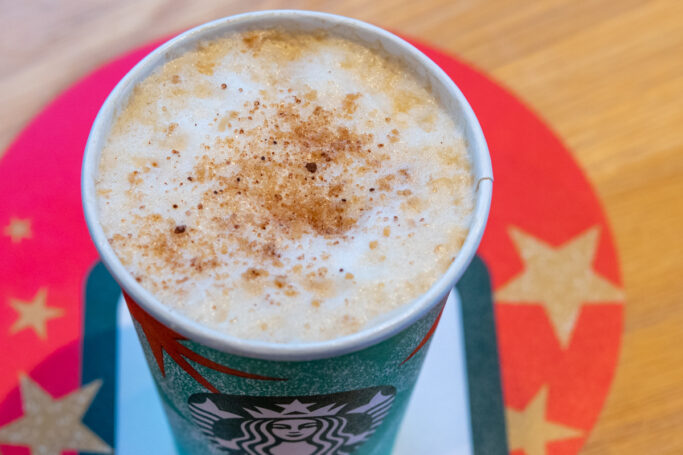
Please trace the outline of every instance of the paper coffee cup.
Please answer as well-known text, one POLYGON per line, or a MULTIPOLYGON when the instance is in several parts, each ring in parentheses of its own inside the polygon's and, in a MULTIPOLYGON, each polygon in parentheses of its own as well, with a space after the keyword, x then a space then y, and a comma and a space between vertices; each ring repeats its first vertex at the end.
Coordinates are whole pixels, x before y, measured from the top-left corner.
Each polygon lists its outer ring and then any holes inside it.
POLYGON ((446 298, 474 256, 484 231, 490 205, 493 181, 489 154, 480 126, 466 99, 452 81, 438 66, 407 42, 384 30, 357 20, 316 12, 280 10, 243 14, 214 21, 192 29, 165 43, 142 60, 116 86, 103 105, 94 123, 86 146, 82 176, 82 197, 88 229, 104 264, 122 288, 180 451, 187 454, 222 453, 297 453, 297 444, 307 444, 322 453, 385 454, 389 453, 446 298), (120 262, 107 240, 99 222, 95 186, 100 154, 115 116, 124 106, 134 87, 167 61, 191 49, 200 41, 251 28, 276 26, 295 31, 328 30, 398 57, 426 80, 435 95, 458 123, 463 126, 476 184, 476 197, 470 230, 460 251, 446 272, 426 293, 385 317, 383 322, 350 335, 328 341, 284 344, 240 339, 201 325, 160 302, 139 284, 120 262), (286 431, 296 431, 306 439, 291 440, 286 431))

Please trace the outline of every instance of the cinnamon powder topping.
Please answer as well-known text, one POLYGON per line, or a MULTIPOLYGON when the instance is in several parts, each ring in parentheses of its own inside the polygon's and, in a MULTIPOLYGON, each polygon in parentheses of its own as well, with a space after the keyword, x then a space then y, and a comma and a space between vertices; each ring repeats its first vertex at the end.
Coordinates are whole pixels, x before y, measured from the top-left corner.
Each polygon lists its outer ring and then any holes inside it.
POLYGON ((445 270, 465 238, 473 197, 469 162, 460 129, 425 82, 409 68, 381 51, 330 33, 294 33, 283 30, 253 30, 205 42, 165 63, 134 89, 127 104, 117 116, 101 155, 97 187, 101 223, 111 244, 124 266, 163 303, 206 325, 236 336, 282 342, 327 339, 354 332, 424 292, 445 270))

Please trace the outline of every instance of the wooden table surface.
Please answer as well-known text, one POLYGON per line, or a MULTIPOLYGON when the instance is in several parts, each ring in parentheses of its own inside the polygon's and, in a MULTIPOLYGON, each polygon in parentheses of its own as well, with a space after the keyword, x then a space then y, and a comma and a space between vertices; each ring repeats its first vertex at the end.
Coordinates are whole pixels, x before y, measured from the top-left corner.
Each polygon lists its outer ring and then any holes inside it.
POLYGON ((59 92, 91 70, 122 52, 147 42, 215 18, 256 9, 289 8, 321 10, 359 18, 433 44, 474 64, 530 104, 565 142, 590 179, 604 205, 617 242, 626 289, 626 315, 620 363, 605 408, 582 453, 591 454, 683 454, 683 209, 683 1, 614 0, 604 1, 547 0, 540 1, 510 0, 335 1, 133 0, 0 0, 0 150, 4 149, 25 123, 59 92))

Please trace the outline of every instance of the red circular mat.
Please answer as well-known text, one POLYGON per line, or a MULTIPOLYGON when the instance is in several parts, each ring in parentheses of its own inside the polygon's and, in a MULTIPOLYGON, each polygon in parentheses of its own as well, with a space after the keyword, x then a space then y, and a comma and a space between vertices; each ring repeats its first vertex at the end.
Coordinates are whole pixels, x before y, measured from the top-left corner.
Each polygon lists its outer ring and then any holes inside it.
MULTIPOLYGON (((495 180, 490 222, 478 253, 491 275, 509 450, 516 455, 577 454, 599 417, 617 364, 623 319, 623 295, 615 248, 602 208, 585 177, 561 142, 536 115, 501 87, 462 62, 423 45, 417 45, 452 77, 470 102, 481 123, 491 151, 495 180)), ((0 446, 4 455, 19 453, 59 453, 63 449, 87 451, 106 450, 112 438, 81 419, 102 383, 84 379, 84 286, 97 257, 85 227, 80 202, 80 172, 82 153, 90 127, 101 104, 119 79, 158 43, 154 43, 113 61, 72 86, 41 112, 22 132, 0 160, 0 341, 4 350, 0 380, 0 446), (46 441, 52 414, 73 437, 46 441), (36 402, 52 413, 47 419, 36 419, 31 413, 36 402), (50 445, 51 452, 40 452, 40 445, 50 445)))

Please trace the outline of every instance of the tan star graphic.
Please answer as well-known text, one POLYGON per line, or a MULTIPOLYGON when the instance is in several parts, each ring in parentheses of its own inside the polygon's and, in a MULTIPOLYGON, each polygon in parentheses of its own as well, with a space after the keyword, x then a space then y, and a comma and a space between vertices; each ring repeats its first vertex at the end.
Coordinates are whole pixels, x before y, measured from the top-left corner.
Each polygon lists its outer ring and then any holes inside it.
POLYGON ((21 240, 31 238, 32 236, 31 228, 31 224, 29 219, 25 219, 11 218, 9 224, 5 227, 4 232, 5 235, 11 238, 12 243, 19 243, 21 240))
POLYGON ((498 303, 533 304, 540 304, 544 307, 561 345, 566 346, 570 339, 582 304, 611 303, 624 299, 621 290, 605 279, 594 272, 592 265, 598 242, 599 230, 597 226, 589 229, 559 247, 553 247, 515 228, 510 228, 510 235, 524 263, 524 270, 495 292, 495 298, 498 303))
POLYGON ((97 380, 59 399, 55 399, 47 393, 29 377, 24 375, 20 379, 20 388, 24 415, 10 423, 0 429, 0 444, 26 446, 30 447, 32 455, 58 455, 65 450, 83 451, 99 453, 112 453, 112 449, 80 421, 87 410, 101 385, 101 381, 97 380))
POLYGON ((47 289, 43 287, 39 290, 31 301, 26 302, 16 299, 10 299, 10 305, 17 311, 18 315, 17 319, 10 329, 10 335, 27 328, 32 328, 40 339, 45 339, 47 330, 46 325, 47 321, 51 319, 63 316, 64 310, 60 308, 50 307, 46 306, 47 289))
POLYGON ((576 438, 582 436, 582 432, 567 426, 550 422, 546 419, 547 387, 543 386, 522 412, 506 407, 506 416, 509 447, 510 451, 523 449, 526 455, 546 455, 546 443, 552 441, 576 438))

